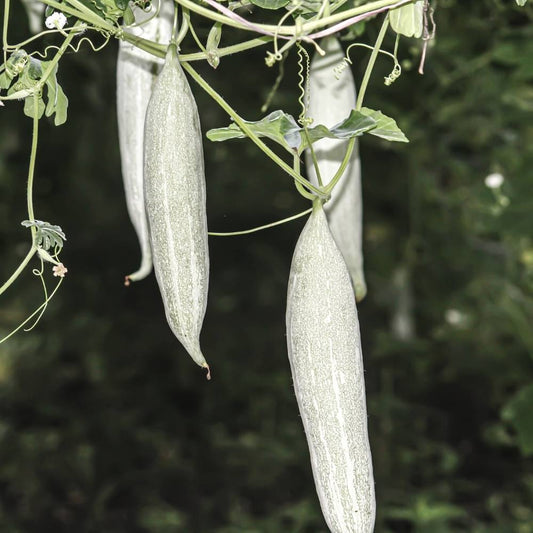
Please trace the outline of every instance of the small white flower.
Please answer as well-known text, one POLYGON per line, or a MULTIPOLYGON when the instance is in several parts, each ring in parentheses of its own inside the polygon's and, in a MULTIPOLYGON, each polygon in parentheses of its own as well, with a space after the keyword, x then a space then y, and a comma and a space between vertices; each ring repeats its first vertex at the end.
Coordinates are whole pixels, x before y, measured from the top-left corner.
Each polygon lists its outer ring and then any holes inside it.
POLYGON ((448 309, 445 313, 445 319, 448 324, 455 326, 457 326, 465 322, 466 317, 465 316, 462 312, 456 309, 448 309))
POLYGON ((68 271, 68 269, 61 263, 60 263, 53 267, 53 274, 55 277, 59 277, 63 278, 68 271))
POLYGON ((504 181, 504 177, 502 174, 498 173, 492 173, 485 177, 484 182, 486 186, 487 187, 491 189, 497 189, 501 187, 504 181))
POLYGON ((67 22, 67 18, 63 13, 59 12, 55 12, 46 18, 45 24, 47 28, 52 29, 61 29, 65 26, 67 22))

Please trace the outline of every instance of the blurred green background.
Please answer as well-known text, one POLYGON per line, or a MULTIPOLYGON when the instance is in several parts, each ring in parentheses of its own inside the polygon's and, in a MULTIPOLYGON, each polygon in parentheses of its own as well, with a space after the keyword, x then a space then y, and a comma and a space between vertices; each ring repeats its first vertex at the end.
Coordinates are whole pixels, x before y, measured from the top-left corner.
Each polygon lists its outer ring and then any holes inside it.
MULTIPOLYGON (((208 383, 167 327, 154 276, 127 289, 121 281, 139 262, 138 244, 126 213, 120 170, 115 112, 116 41, 96 54, 87 47, 63 59, 58 77, 70 100, 68 124, 57 128, 43 120, 35 186, 36 217, 62 226, 68 238, 62 257, 70 273, 37 327, 0 345, 0 532, 5 533, 281 533, 326 532, 313 485, 305 439, 295 400, 286 352, 284 324, 285 296, 292 251, 304 220, 249 236, 210 239, 211 267, 209 304, 202 335, 203 350, 212 367, 213 380, 208 383)), ((361 139, 365 217, 364 241, 368 296, 359 306, 378 509, 376 533, 533 533, 533 7, 518 8, 512 0, 439 0, 436 16, 437 37, 429 52, 424 77, 416 73, 420 49, 415 41, 404 38, 399 49, 405 72, 391 88, 380 83, 392 64, 380 59, 365 104, 396 118, 411 142, 398 147, 368 136, 361 139), (494 172, 506 178, 500 190, 488 189, 483 179, 494 172)), ((209 228, 214 231, 245 229, 288 216, 306 208, 289 179, 246 140, 215 144, 205 141, 209 228)), ((26 218, 25 187, 32 121, 23 116, 20 103, 11 103, 0 110, 0 274, 5 280, 27 252, 29 233, 19 222, 26 218)), ((222 60, 216 72, 204 63, 198 68, 245 118, 256 121, 277 71, 264 66, 266 48, 222 60)), ((40 281, 28 271, 1 299, 0 335, 5 335, 41 303, 40 281)), ((273 106, 297 114, 295 65, 292 57, 273 106)), ((229 124, 228 118, 194 85, 204 130, 229 124)), ((12 5, 10 43, 29 35, 22 6, 12 5)), ((359 82, 369 53, 359 48, 352 53, 355 77, 359 82)), ((370 21, 362 40, 374 41, 379 26, 370 21)), ((224 35, 222 45, 245 35, 224 35)))

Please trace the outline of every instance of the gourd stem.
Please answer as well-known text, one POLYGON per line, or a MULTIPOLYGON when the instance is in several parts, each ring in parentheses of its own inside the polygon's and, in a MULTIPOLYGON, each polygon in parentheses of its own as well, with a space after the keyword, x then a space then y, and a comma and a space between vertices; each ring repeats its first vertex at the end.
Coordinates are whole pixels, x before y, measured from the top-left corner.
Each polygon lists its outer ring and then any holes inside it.
POLYGON ((178 4, 174 4, 174 8, 173 21, 172 28, 171 41, 169 46, 169 50, 172 45, 176 48, 179 46, 178 39, 179 32, 178 27, 178 4))
MULTIPOLYGON (((317 196, 306 191, 303 187, 301 183, 295 181, 295 185, 299 193, 306 198, 310 200, 315 200, 313 199, 317 196)), ((300 158, 298 153, 294 153, 293 158, 293 168, 296 173, 300 174, 300 158)))
POLYGON ((309 135, 308 129, 306 123, 303 126, 304 135, 307 143, 308 143, 310 152, 319 187, 323 187, 324 186, 321 175, 319 166, 312 142, 309 135))

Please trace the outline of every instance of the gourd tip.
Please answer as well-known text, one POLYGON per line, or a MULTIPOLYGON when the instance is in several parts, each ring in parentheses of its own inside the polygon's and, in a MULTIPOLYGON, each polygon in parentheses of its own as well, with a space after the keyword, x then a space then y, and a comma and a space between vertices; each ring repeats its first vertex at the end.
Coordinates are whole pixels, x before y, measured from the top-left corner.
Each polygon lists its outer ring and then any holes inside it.
POLYGON ((131 281, 130 276, 125 276, 124 285, 124 286, 129 287, 131 285, 131 281))
POLYGON ((366 284, 362 283, 358 283, 356 284, 355 285, 355 292, 356 302, 358 303, 362 301, 366 296, 367 292, 367 289, 366 284))
POLYGON ((211 374, 209 365, 207 363, 203 365, 202 366, 207 369, 206 379, 209 380, 211 380, 211 374))

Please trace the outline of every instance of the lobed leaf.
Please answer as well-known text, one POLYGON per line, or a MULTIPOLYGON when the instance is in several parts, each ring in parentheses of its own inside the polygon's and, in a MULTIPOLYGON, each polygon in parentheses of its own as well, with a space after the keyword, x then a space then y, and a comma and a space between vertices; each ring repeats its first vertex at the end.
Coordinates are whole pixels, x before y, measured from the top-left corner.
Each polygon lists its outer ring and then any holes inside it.
POLYGON ((26 227, 35 227, 36 231, 37 245, 45 250, 57 247, 62 248, 65 240, 67 240, 65 234, 60 226, 51 224, 47 222, 38 220, 25 220, 20 224, 26 227))
MULTIPOLYGON (((266 117, 258 121, 245 121, 251 131, 259 137, 266 137, 278 143, 288 150, 301 153, 311 144, 324 138, 349 139, 371 131, 378 126, 378 121, 368 113, 364 113, 352 110, 349 116, 343 121, 331 128, 320 124, 306 130, 298 125, 294 117, 280 110, 271 113, 266 117)), ((237 124, 233 124, 224 128, 213 129, 207 132, 207 137, 212 141, 219 142, 234 138, 242 138, 247 137, 237 124)), ((392 140, 397 140, 398 135, 390 125, 390 131, 386 129, 386 125, 381 118, 383 132, 381 136, 385 137, 386 132, 392 140)), ((395 127, 401 133, 392 119, 388 119, 395 127)))

